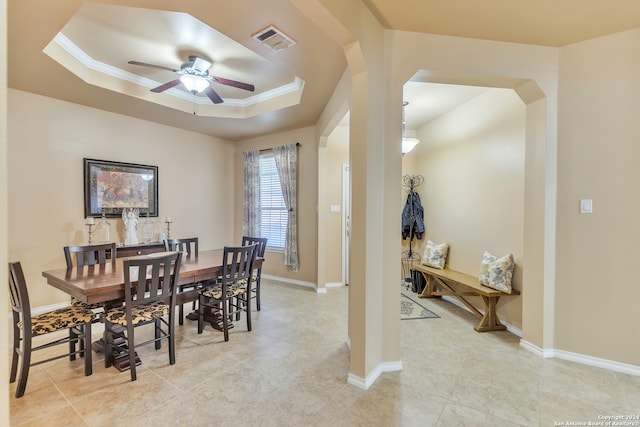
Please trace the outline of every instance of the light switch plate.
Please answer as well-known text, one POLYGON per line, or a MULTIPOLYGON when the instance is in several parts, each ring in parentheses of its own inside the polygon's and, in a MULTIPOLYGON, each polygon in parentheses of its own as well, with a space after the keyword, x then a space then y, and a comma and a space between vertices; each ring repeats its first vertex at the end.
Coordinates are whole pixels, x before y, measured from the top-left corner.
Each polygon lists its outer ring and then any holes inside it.
POLYGON ((592 213, 592 200, 590 199, 581 199, 580 202, 580 213, 592 213))
POLYGON ((340 212, 340 205, 331 205, 330 207, 330 211, 334 213, 336 213, 340 212))

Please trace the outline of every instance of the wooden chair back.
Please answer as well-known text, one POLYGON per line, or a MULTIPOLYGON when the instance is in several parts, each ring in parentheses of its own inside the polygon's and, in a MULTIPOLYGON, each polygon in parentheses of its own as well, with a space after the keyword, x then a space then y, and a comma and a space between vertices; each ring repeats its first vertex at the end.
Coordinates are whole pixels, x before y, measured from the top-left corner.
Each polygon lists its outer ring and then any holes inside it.
POLYGON ((164 240, 165 250, 168 251, 177 251, 186 252, 187 256, 193 255, 198 256, 198 239, 196 236, 195 238, 167 239, 164 240))
POLYGON ((20 262, 9 263, 9 294, 15 325, 22 320, 24 330, 31 331, 32 324, 31 321, 31 313, 30 304, 25 277, 20 262))
POLYGON ((76 261, 75 266, 79 267, 95 265, 96 264, 106 264, 109 258, 110 258, 112 264, 116 264, 117 251, 116 242, 112 243, 109 243, 97 245, 77 246, 65 246, 64 251, 67 268, 74 268, 73 254, 75 254, 76 261))
POLYGON ((176 252, 166 253, 159 253, 129 258, 124 261, 123 266, 125 285, 125 310, 130 323, 131 307, 135 305, 144 304, 162 300, 169 301, 171 307, 175 307, 176 294, 175 289, 179 274, 182 252, 176 252))
POLYGON ((263 258, 266 250, 267 244, 267 238, 254 237, 248 236, 242 236, 242 246, 246 246, 250 245, 257 244, 257 248, 256 257, 263 258))
POLYGON ((226 294, 225 289, 226 285, 243 280, 249 280, 253 271, 253 265, 256 257, 257 249, 257 245, 247 245, 249 246, 231 247, 225 246, 223 252, 223 272, 222 276, 223 294, 223 298, 226 294))

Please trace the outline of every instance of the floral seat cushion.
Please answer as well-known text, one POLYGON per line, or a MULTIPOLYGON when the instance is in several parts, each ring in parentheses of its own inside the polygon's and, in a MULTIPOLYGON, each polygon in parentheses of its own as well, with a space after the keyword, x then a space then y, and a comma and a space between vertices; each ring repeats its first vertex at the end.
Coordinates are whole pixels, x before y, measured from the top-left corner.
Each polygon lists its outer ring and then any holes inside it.
MULTIPOLYGON (((37 336, 65 329, 85 323, 91 323, 95 315, 91 310, 77 307, 71 306, 35 316, 32 316, 32 335, 37 336)), ((23 329, 23 322, 19 322, 18 327, 23 329)))
MULTIPOLYGON (((246 288, 247 283, 246 280, 240 280, 237 282, 227 286, 227 299, 241 294, 246 292, 247 286, 246 288)), ((202 289, 199 293, 206 297, 216 299, 222 299, 222 285, 215 285, 215 286, 202 289)))
MULTIPOLYGON (((147 304, 136 305, 132 307, 132 323, 135 325, 143 323, 165 316, 169 314, 169 305, 161 301, 158 301, 147 304)), ((126 326, 127 322, 125 308, 126 307, 123 306, 108 310, 105 314, 105 319, 112 323, 126 326)))

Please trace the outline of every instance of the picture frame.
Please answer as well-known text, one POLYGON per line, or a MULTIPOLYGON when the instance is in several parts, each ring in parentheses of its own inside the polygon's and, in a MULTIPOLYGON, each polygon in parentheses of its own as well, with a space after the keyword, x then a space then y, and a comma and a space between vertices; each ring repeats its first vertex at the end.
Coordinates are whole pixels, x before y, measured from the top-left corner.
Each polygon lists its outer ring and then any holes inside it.
POLYGON ((158 217, 158 167, 138 164, 84 158, 84 210, 85 217, 101 217, 104 213, 106 217, 121 217, 124 208, 138 208, 140 215, 158 217))

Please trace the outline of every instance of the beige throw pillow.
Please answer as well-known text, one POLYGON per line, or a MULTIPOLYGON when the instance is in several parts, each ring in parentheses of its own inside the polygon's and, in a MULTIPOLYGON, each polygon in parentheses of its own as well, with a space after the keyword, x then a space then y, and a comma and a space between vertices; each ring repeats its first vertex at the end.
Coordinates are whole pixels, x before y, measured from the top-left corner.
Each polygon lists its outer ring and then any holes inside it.
POLYGON ((510 294, 512 291, 512 278, 515 265, 513 255, 509 254, 501 257, 497 257, 488 251, 485 251, 481 262, 479 280, 482 285, 510 294))
POLYGON ((437 244, 434 243, 430 240, 428 240, 425 249, 422 260, 422 264, 435 268, 444 269, 446 259, 448 252, 449 246, 447 243, 437 244))

